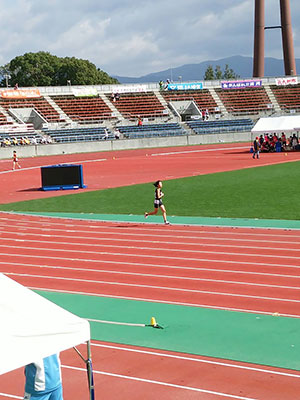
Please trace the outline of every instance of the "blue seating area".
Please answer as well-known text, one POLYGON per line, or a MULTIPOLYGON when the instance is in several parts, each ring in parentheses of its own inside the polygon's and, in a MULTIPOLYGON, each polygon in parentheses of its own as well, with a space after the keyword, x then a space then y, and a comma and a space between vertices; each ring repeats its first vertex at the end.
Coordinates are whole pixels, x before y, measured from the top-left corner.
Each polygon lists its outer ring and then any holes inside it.
MULTIPOLYGON (((92 127, 90 128, 74 128, 51 130, 47 129, 43 130, 43 133, 50 136, 56 143, 78 142, 81 141, 97 141, 105 139, 105 127, 92 127)), ((114 139, 114 134, 108 130, 108 135, 107 139, 114 139)))
POLYGON ((197 134, 210 134, 219 133, 234 132, 249 131, 253 128, 254 124, 253 120, 249 119, 237 119, 235 120, 227 120, 205 121, 191 121, 187 122, 188 126, 197 134))
POLYGON ((131 138, 129 139, 142 138, 161 137, 174 136, 185 135, 188 133, 177 123, 168 123, 164 124, 150 124, 139 126, 136 125, 132 126, 118 126, 119 131, 123 134, 124 138, 131 138))

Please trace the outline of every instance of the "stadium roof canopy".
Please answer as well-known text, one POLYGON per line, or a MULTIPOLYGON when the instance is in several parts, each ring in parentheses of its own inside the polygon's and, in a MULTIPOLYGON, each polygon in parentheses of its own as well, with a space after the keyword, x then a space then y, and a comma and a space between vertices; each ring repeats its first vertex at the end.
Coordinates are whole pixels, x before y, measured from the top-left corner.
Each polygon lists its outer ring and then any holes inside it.
POLYGON ((251 132, 255 134, 271 133, 292 132, 300 129, 300 115, 296 116, 284 116, 278 117, 260 118, 253 128, 252 128, 251 132))
POLYGON ((40 359, 67 349, 90 340, 90 327, 88 321, 78 317, 53 303, 2 274, 0 274, 0 312, 1 320, 0 343, 0 375, 13 370, 40 359))

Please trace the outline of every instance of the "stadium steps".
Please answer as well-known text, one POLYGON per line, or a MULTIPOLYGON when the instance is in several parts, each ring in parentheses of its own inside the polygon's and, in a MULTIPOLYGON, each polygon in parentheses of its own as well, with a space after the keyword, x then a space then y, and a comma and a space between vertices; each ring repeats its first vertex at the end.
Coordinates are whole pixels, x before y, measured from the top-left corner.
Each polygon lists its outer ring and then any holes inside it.
POLYGON ((50 104, 52 108, 54 108, 56 112, 60 115, 63 115, 65 122, 70 123, 72 123, 73 122, 71 118, 60 108, 50 96, 44 96, 44 99, 50 104))
POLYGON ((281 109, 279 104, 272 90, 269 85, 265 84, 264 86, 267 94, 269 97, 272 104, 274 108, 275 113, 281 113, 281 109))
POLYGON ((119 121, 116 121, 115 123, 119 122, 121 121, 120 120, 124 120, 124 118, 120 112, 114 105, 107 97, 104 93, 99 93, 99 96, 110 109, 115 117, 116 117, 119 121))
POLYGON ((169 109, 167 101, 164 98, 161 94, 160 92, 155 90, 154 93, 160 102, 167 111, 168 109, 170 120, 170 122, 178 122, 178 118, 175 117, 170 109, 169 109))
POLYGON ((214 88, 209 88, 209 91, 211 95, 215 101, 217 105, 220 110, 221 114, 225 117, 228 117, 228 112, 225 107, 223 103, 217 94, 214 88))

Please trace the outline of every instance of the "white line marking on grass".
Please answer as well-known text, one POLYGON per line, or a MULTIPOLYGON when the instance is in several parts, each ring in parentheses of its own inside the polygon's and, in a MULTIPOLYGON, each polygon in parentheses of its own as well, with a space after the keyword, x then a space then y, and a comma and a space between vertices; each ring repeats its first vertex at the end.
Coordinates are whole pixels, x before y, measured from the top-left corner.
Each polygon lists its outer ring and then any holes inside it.
MULTIPOLYGON (((174 384, 160 381, 152 380, 125 375, 118 374, 100 371, 94 370, 94 374, 104 375, 116 378, 125 379, 134 381, 163 386, 170 387, 178 389, 191 391, 209 394, 240 400, 255 400, 257 399, 247 397, 243 397, 224 393, 192 387, 174 384)), ((85 371, 85 368, 74 367, 62 365, 62 367, 76 370, 81 371, 85 371)))
POLYGON ((93 322, 106 324, 119 325, 129 326, 138 327, 146 327, 146 324, 136 323, 132 323, 120 322, 112 321, 102 320, 86 318, 88 321, 93 322))
POLYGON ((129 287, 151 289, 166 290, 171 291, 192 293, 199 294, 204 294, 224 296, 233 297, 242 297, 246 298, 267 300, 274 301, 283 302, 300 303, 300 300, 292 299, 278 298, 262 296, 249 295, 237 293, 230 293, 214 291, 199 290, 193 289, 171 287, 150 285, 139 284, 107 281, 99 280, 82 279, 62 277, 49 276, 45 275, 39 275, 22 273, 6 272, 2 272, 9 276, 29 277, 31 278, 56 280, 76 282, 81 282, 93 284, 100 284, 116 286, 124 286, 129 287))
MULTIPOLYGON (((112 349, 120 350, 121 351, 137 353, 149 355, 153 356, 162 357, 181 360, 214 365, 225 367, 240 369, 248 371, 248 370, 256 372, 278 375, 300 379, 300 375, 292 374, 290 373, 273 370, 264 369, 256 367, 251 367, 244 365, 233 364, 226 362, 221 362, 213 360, 214 359, 210 360, 192 357, 176 355, 147 350, 141 350, 137 348, 136 349, 118 346, 116 345, 109 345, 97 343, 92 342, 92 346, 97 347, 112 349)), ((198 356, 201 357, 201 355, 198 356)))
MULTIPOLYGON (((50 292, 61 293, 65 293, 79 295, 84 295, 105 298, 125 299, 126 300, 143 301, 152 303, 172 304, 174 305, 189 306, 201 308, 222 310, 229 311, 234 311, 250 313, 264 315, 273 315, 273 311, 263 311, 248 309, 236 308, 234 307, 216 306, 209 304, 202 304, 165 300, 149 298, 138 297, 130 296, 126 296, 107 294, 88 292, 69 290, 47 288, 28 286, 30 289, 50 292)), ((280 313, 280 317, 285 317, 300 318, 300 315, 290 314, 284 313, 280 313)))

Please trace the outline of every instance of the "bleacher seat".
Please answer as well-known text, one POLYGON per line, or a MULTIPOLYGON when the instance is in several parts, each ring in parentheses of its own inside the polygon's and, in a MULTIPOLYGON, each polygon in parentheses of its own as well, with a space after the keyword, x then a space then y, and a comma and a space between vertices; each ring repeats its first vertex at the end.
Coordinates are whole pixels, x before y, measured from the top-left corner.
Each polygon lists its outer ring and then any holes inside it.
POLYGON ((100 97, 77 97, 73 95, 64 96, 53 96, 51 97, 55 102, 63 111, 66 115, 74 121, 81 122, 90 123, 113 118, 111 109, 107 105, 100 97))
POLYGON ((8 110, 11 108, 32 108, 36 110, 47 122, 58 122, 62 121, 58 113, 49 103, 45 98, 41 97, 42 98, 14 99, 1 99, 0 104, 4 109, 8 110))
MULTIPOLYGON (((166 115, 164 107, 153 92, 144 92, 142 93, 124 93, 120 95, 119 99, 113 102, 113 104, 124 117, 128 119, 133 118, 140 116, 141 118, 162 117, 166 115)), ((107 94, 107 98, 111 100, 111 94, 107 94)))
POLYGON ((271 102, 266 91, 264 87, 258 87, 256 88, 230 89, 216 89, 216 92, 225 106, 227 111, 233 115, 255 115, 262 111, 267 111, 271 102))
POLYGON ((254 124, 253 120, 249 119, 238 119, 234 120, 227 120, 205 121, 191 121, 187 122, 188 126, 197 134, 205 134, 222 133, 231 132, 250 131, 254 124))
MULTIPOLYGON (((90 128, 79 128, 57 129, 53 130, 51 129, 47 129, 43 130, 43 133, 48 135, 57 143, 75 142, 82 141, 96 141, 105 139, 105 128, 101 127, 94 127, 90 128)), ((106 130, 108 131, 108 139, 114 139, 114 134, 110 130, 106 130)))
POLYGON ((150 124, 139 126, 133 125, 135 126, 118 126, 119 131, 123 134, 125 138, 131 138, 129 139, 140 138, 162 137, 171 136, 185 135, 188 133, 177 123, 169 123, 165 124, 150 124))
POLYGON ((273 85, 272 84, 271 89, 281 109, 288 112, 293 109, 293 110, 300 111, 300 84, 296 85, 282 86, 277 86, 273 85))

